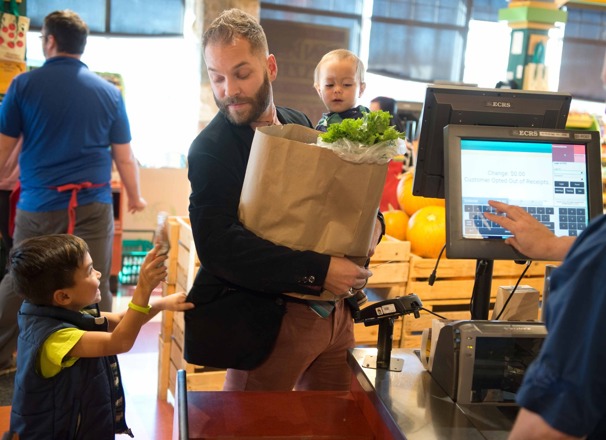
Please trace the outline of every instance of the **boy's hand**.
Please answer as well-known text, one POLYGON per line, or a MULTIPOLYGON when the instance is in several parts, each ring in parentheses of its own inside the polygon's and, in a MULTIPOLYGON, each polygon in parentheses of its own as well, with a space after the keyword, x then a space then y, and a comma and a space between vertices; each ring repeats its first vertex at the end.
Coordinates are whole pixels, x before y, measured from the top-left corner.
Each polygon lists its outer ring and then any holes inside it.
POLYGON ((180 311, 188 310, 194 308, 194 304, 190 302, 186 302, 187 295, 186 292, 176 292, 176 293, 165 296, 154 301, 153 307, 158 307, 159 310, 163 310, 180 311))
POLYGON ((150 292, 157 287, 160 282, 166 279, 167 273, 167 268, 163 263, 168 259, 168 255, 157 255, 159 248, 157 245, 147 254, 143 263, 141 266, 138 281, 138 285, 147 292, 150 292))

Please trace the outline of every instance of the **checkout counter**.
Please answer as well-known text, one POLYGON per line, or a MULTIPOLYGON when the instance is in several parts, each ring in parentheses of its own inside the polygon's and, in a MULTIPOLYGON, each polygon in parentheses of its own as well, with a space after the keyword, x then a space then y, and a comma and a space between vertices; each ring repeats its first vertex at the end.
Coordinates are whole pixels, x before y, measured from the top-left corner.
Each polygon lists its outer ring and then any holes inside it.
POLYGON ((479 322, 465 321, 450 326, 449 337, 441 342, 448 348, 454 340, 453 349, 447 348, 435 355, 432 375, 423 366, 416 349, 391 349, 389 360, 397 359, 401 369, 375 368, 368 359, 383 357, 376 348, 355 348, 347 355, 352 374, 352 384, 350 392, 187 392, 185 372, 179 371, 175 407, 174 439, 276 438, 369 439, 447 440, 506 439, 519 408, 506 400, 494 399, 495 395, 507 396, 511 390, 512 378, 524 376, 517 363, 512 363, 512 355, 528 358, 528 353, 519 350, 529 344, 511 343, 523 339, 539 341, 546 335, 542 324, 516 324, 492 321, 479 322), (485 341, 494 339, 496 349, 488 353, 484 350, 474 364, 467 361, 471 345, 487 346, 485 341), (438 364, 447 366, 441 370, 455 373, 443 376, 437 375, 435 369, 438 364), (505 377, 494 373, 505 364, 505 377), (472 397, 491 395, 491 399, 478 400, 472 397), (461 387, 469 387, 466 393, 461 387), (471 398, 460 398, 468 394, 471 398))

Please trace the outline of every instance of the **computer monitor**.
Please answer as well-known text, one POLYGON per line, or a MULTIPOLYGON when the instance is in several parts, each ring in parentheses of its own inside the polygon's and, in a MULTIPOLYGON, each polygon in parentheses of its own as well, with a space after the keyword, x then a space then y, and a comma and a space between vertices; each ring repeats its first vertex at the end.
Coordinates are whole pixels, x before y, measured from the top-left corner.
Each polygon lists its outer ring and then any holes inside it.
POLYGON ((571 96, 565 93, 543 92, 508 89, 487 89, 449 85, 432 85, 427 87, 420 123, 419 143, 415 161, 415 167, 413 187, 413 195, 436 198, 444 198, 443 128, 450 124, 546 128, 565 128, 571 100, 571 96))
POLYGON ((448 258, 466 259, 509 260, 527 260, 503 240, 511 236, 510 232, 485 218, 484 212, 496 212, 486 201, 495 200, 523 207, 558 236, 576 236, 584 230, 591 219, 603 213, 600 135, 597 131, 448 125, 444 130, 446 217, 446 254, 448 258))
POLYGON ((419 124, 419 121, 423 106, 423 102, 401 101, 397 101, 397 115, 402 123, 406 136, 410 140, 414 140, 418 138, 418 132, 417 128, 419 124))

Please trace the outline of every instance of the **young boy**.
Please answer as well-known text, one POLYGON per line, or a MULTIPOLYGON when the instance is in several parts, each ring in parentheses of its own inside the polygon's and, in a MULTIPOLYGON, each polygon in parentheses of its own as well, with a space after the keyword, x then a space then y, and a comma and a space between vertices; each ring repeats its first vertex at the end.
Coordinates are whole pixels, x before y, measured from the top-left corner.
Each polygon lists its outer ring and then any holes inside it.
POLYGON ((361 97, 365 89, 364 74, 364 66, 360 59, 351 51, 344 49, 336 49, 324 55, 316 67, 314 74, 314 87, 325 105, 329 112, 323 114, 315 129, 326 132, 328 126, 349 118, 357 119, 362 117, 362 112, 369 112, 368 108, 356 105, 357 99, 361 97))
POLYGON ((159 255, 157 246, 148 253, 141 267, 138 283, 126 311, 119 313, 99 313, 96 305, 100 300, 99 280, 102 273, 95 270, 86 243, 76 236, 65 234, 31 237, 13 248, 9 257, 9 269, 13 275, 16 289, 25 299, 18 316, 19 330, 16 373, 10 424, 11 433, 25 439, 114 439, 116 434, 124 433, 133 436, 124 419, 124 397, 116 355, 131 349, 142 326, 162 310, 185 310, 193 308, 193 304, 186 302, 184 292, 155 299, 148 305, 152 290, 168 275, 164 263, 167 255, 159 255))

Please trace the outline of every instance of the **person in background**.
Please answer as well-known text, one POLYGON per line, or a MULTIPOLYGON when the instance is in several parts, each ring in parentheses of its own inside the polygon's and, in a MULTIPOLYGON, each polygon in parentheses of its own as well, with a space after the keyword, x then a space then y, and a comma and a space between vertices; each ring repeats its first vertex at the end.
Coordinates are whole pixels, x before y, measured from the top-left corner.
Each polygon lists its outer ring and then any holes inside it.
MULTIPOLYGON (((203 53, 213 93, 219 112, 191 144, 188 156, 189 169, 188 176, 191 186, 189 213, 193 235, 201 266, 188 298, 195 304, 202 304, 235 291, 249 293, 252 302, 258 297, 271 298, 281 309, 278 317, 257 319, 255 323, 255 338, 268 339, 266 328, 278 321, 279 333, 269 341, 267 350, 254 355, 262 360, 244 368, 239 363, 228 366, 224 390, 349 390, 351 375, 346 358, 348 349, 354 346, 353 322, 350 310, 343 300, 334 303, 334 310, 325 318, 320 317, 306 302, 281 294, 290 292, 319 295, 324 288, 341 298, 351 297, 351 288, 361 288, 371 275, 370 271, 346 258, 329 256, 309 251, 298 251, 266 241, 244 228, 238 217, 238 206, 253 137, 257 127, 292 123, 312 128, 309 119, 301 112, 274 105, 272 83, 277 77, 277 63, 274 55, 269 53, 266 37, 262 28, 252 16, 238 9, 231 9, 222 12, 205 31, 202 41, 203 53)), ((185 352, 196 350, 197 328, 200 319, 195 312, 203 307, 198 307, 185 313, 185 352)), ((250 349, 237 343, 224 350, 239 353, 250 349)), ((378 223, 377 240, 382 231, 378 223)), ((234 308, 247 306, 235 304, 234 308)))
POLYGON ((579 237, 558 237, 522 208, 490 200, 490 205, 506 216, 485 213, 486 217, 511 231, 515 235, 505 241, 519 251, 530 258, 548 260, 563 260, 562 264, 552 272, 550 280, 550 297, 546 304, 545 323, 548 333, 538 356, 527 370, 516 399, 521 408, 509 436, 510 440, 537 440, 586 438, 591 440, 606 439, 606 407, 603 402, 606 395, 606 381, 601 368, 606 364, 606 343, 603 336, 606 332, 606 289, 603 275, 606 269, 606 214, 594 219, 579 237))
POLYGON ((15 245, 9 257, 9 267, 17 292, 25 298, 19 312, 19 337, 18 364, 11 410, 10 432, 19 438, 74 439, 113 439, 116 434, 133 434, 126 425, 124 397, 116 355, 131 349, 142 326, 162 310, 187 310, 194 305, 185 301, 186 295, 182 292, 158 298, 149 304, 150 296, 155 287, 167 276, 166 255, 159 255, 157 246, 148 253, 141 267, 139 279, 127 310, 117 313, 99 312, 95 306, 100 300, 100 272, 95 269, 85 241, 73 235, 65 234, 53 234, 26 239, 15 245))
MULTIPOLYGON (((80 60, 87 41, 88 27, 76 13, 68 10, 51 12, 43 21, 41 40, 46 61, 42 67, 19 75, 13 79, 0 108, 0 168, 17 146, 19 137, 24 137, 19 160, 21 192, 17 207, 13 239, 15 245, 30 237, 54 233, 73 233, 86 241, 101 273, 101 311, 111 311, 112 299, 109 283, 114 226, 112 191, 110 184, 113 158, 128 200, 128 210, 133 213, 145 209, 146 203, 139 191, 138 166, 130 146, 131 137, 128 117, 120 91, 114 86, 91 71, 80 60)), ((10 275, 6 275, 0 285, 0 369, 11 368, 17 337, 17 313, 22 300, 15 292, 10 275)))
POLYGON ((397 101, 392 98, 383 96, 379 96, 372 99, 370 103, 370 110, 373 111, 381 110, 389 112, 392 116, 391 125, 395 126, 398 131, 403 132, 404 128, 402 122, 398 116, 397 101))
POLYGON ((314 87, 329 112, 324 113, 315 128, 320 131, 326 131, 329 125, 340 122, 344 119, 358 119, 371 110, 361 105, 357 105, 357 101, 362 95, 365 89, 364 75, 365 69, 361 60, 351 51, 344 49, 336 49, 325 54, 316 66, 314 73, 314 87))

